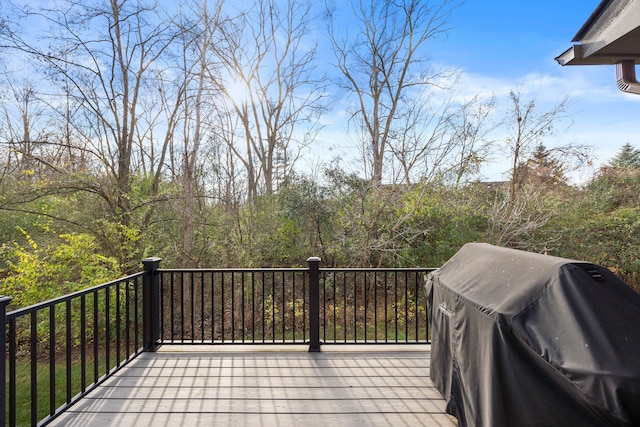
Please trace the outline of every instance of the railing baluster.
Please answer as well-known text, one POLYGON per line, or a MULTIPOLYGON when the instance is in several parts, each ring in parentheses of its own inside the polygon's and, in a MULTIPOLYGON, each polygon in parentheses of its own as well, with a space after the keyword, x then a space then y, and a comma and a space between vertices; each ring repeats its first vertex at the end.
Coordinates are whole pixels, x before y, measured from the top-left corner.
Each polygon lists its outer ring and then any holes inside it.
POLYGON ((186 285, 184 275, 180 275, 180 299, 181 303, 179 308, 181 315, 181 322, 180 327, 181 329, 180 342, 184 344, 185 338, 185 298, 184 294, 186 285))
POLYGON ((408 340, 408 326, 409 322, 408 320, 409 316, 408 303, 409 298, 408 287, 408 272, 405 272, 404 286, 405 288, 405 341, 408 340))
POLYGON ((395 332, 396 340, 397 342, 398 332, 398 276, 397 272, 394 272, 394 301, 395 323, 395 332))
POLYGON ((291 299, 292 303, 291 307, 292 327, 292 340, 294 344, 296 341, 296 300, 295 296, 296 280, 296 276, 294 276, 292 282, 292 288, 291 295, 292 295, 291 299))
POLYGON ((271 318, 272 332, 271 330, 272 336, 272 343, 276 343, 276 329, 275 310, 276 306, 275 287, 275 272, 272 271, 271 274, 271 314, 272 314, 271 318))
POLYGON ((251 308, 252 314, 251 318, 252 326, 252 343, 255 343, 255 331, 256 327, 255 312, 255 272, 252 272, 250 278, 251 276, 251 291, 252 289, 251 296, 252 301, 251 304, 251 308))
MULTIPOLYGON (((286 287, 285 274, 283 270, 282 275, 282 307, 281 311, 282 313, 282 333, 283 341, 286 341, 287 337, 286 330, 286 287)), ((295 273, 292 273, 291 276, 295 277, 295 273)))
POLYGON ((336 324, 337 318, 337 286, 336 273, 332 271, 333 296, 333 334, 334 336, 333 341, 335 342, 337 339, 337 328, 336 324))
POLYGON ((418 317, 419 310, 418 283, 418 276, 416 273, 414 276, 414 282, 415 288, 414 286, 415 315, 415 341, 419 343, 419 315, 418 317))
MULTIPOLYGON (((425 310, 424 322, 425 326, 425 341, 429 341, 429 327, 428 316, 425 314, 428 313, 428 312, 429 307, 427 305, 427 299, 425 293, 421 291, 421 295, 423 296, 424 305, 423 306, 425 310)), ((420 288, 422 291, 424 283, 424 282, 420 282, 420 288)), ((422 279, 425 280, 426 276, 423 272, 422 279)))
POLYGON ((163 276, 160 274, 158 278, 159 282, 159 303, 160 307, 159 322, 159 340, 164 342, 165 336, 165 315, 164 317, 165 309, 164 311, 165 305, 165 289, 163 285, 163 276))
POLYGON ((94 336, 93 349, 94 383, 97 383, 99 378, 99 317, 99 294, 98 290, 93 292, 93 328, 94 336))
POLYGON ((86 295, 82 294, 80 298, 80 353, 81 375, 80 388, 82 393, 84 393, 86 389, 86 295))
MULTIPOLYGON (((131 340, 130 333, 131 328, 130 311, 130 303, 131 305, 130 296, 130 284, 128 280, 125 284, 125 326, 126 324, 125 333, 125 344, 126 342, 125 349, 126 357, 124 358, 129 358, 131 354, 130 343, 130 338, 131 340)), ((161 319, 162 323, 162 317, 161 319)))
POLYGON ((18 383, 16 366, 17 362, 17 345, 16 341, 17 325, 17 321, 15 317, 9 320, 9 424, 11 427, 15 427, 17 420, 17 392, 16 388, 18 383))
MULTIPOLYGON (((211 281, 211 344, 215 343, 215 307, 215 297, 214 299, 215 291, 215 273, 211 271, 210 275, 211 281)), ((224 289, 225 288, 221 287, 221 294, 220 299, 221 301, 220 305, 222 334, 224 334, 224 313, 223 309, 224 305, 224 289)))
POLYGON ((303 304, 302 313, 303 319, 302 326, 303 324, 302 331, 302 342, 306 342, 307 338, 306 336, 307 326, 307 293, 308 279, 308 275, 303 276, 302 293, 303 291, 302 300, 302 306, 303 304))
MULTIPOLYGON (((385 272, 383 284, 384 288, 384 340, 386 344, 388 341, 388 284, 387 279, 388 281, 388 276, 385 272)), ((396 335, 395 341, 397 342, 397 337, 396 335)))
POLYGON ((377 342, 378 338, 378 319, 377 315, 378 309, 378 290, 377 273, 375 270, 374 273, 373 279, 374 297, 373 321, 374 325, 373 327, 374 333, 374 342, 377 342))
POLYGON ((37 315, 37 311, 34 310, 31 314, 31 325, 30 323, 31 331, 31 359, 30 363, 31 373, 31 422, 32 426, 36 425, 38 419, 37 390, 37 315))
POLYGON ((226 281, 225 274, 221 272, 220 275, 220 314, 222 330, 221 329, 222 334, 221 338, 223 343, 224 343, 224 335, 225 331, 224 322, 226 315, 225 317, 224 302, 224 282, 226 281))
POLYGON ((111 318, 110 313, 110 296, 109 289, 105 287, 105 350, 105 374, 108 374, 110 371, 110 355, 111 351, 110 344, 111 339, 110 330, 110 323, 111 318))
POLYGON ((194 342, 195 320, 194 315, 195 308, 194 307, 195 302, 194 299, 194 273, 190 271, 189 278, 189 289, 190 311, 190 329, 189 334, 192 345, 194 342))
POLYGON ((357 333, 357 311, 358 307, 357 288, 357 279, 356 274, 357 273, 353 272, 353 313, 354 319, 353 317, 354 333, 354 340, 356 343, 358 338, 357 333))
MULTIPOLYGON (((235 309, 235 297, 236 293, 235 288, 235 279, 233 271, 231 274, 231 313, 232 311, 231 318, 231 341, 235 343, 235 330, 236 326, 235 309)), ((224 285, 226 275, 221 272, 221 281, 224 285)), ((223 340, 224 342, 224 335, 223 340)))
POLYGON ((265 337, 266 332, 265 323, 265 306, 266 302, 265 299, 266 292, 265 277, 265 273, 263 270, 261 273, 261 289, 262 311, 262 318, 261 322, 262 334, 261 333, 262 339, 262 343, 265 343, 266 335, 265 337))
POLYGON ((322 323, 321 321, 322 329, 322 335, 323 343, 327 341, 326 337, 327 329, 327 317, 326 306, 327 302, 326 289, 326 275, 322 275, 322 286, 319 287, 322 291, 322 323))
POLYGON ((369 282, 367 279, 367 273, 364 273, 364 328, 364 341, 366 344, 367 340, 367 314, 369 310, 369 302, 368 300, 369 294, 368 290, 369 282))
POLYGON ((17 422, 17 392, 16 388, 17 384, 17 372, 16 368, 17 360, 17 348, 16 344, 17 326, 17 322, 16 318, 11 318, 9 321, 9 426, 14 427, 17 422))
POLYGON ((70 403, 72 396, 72 354, 73 345, 72 340, 72 309, 71 304, 72 300, 70 299, 66 301, 66 403, 70 403))
POLYGON ((169 302, 171 310, 170 309, 171 314, 170 323, 171 327, 170 332, 171 343, 175 342, 175 334, 176 330, 175 321, 176 317, 175 316, 175 288, 174 273, 171 273, 170 278, 170 300, 169 302))
MULTIPOLYGON (((200 324, 201 338, 200 342, 204 342, 205 336, 205 306, 204 302, 205 298, 204 293, 204 273, 200 273, 200 318, 201 320, 200 324)), ((213 304, 212 308, 213 310, 213 304)), ((212 302, 213 303, 213 299, 212 302)))
POLYGON ((139 311, 140 300, 139 289, 138 283, 140 283, 136 277, 135 281, 134 296, 134 328, 135 326, 134 333, 134 344, 137 349, 144 346, 144 342, 141 338, 140 330, 138 325, 142 324, 140 317, 141 313, 139 311))
POLYGON ((242 343, 246 342, 245 341, 245 292, 244 277, 245 275, 243 271, 241 274, 241 280, 240 284, 241 288, 242 304, 242 343))
POLYGON ((346 272, 342 272, 343 294, 343 301, 344 307, 343 305, 344 321, 343 330, 344 340, 345 344, 347 341, 347 334, 348 336, 347 330, 348 326, 347 325, 347 285, 346 272))
POLYGON ((56 339, 55 304, 52 304, 49 309, 49 333, 50 337, 49 344, 49 414, 52 415, 55 413, 56 403, 56 339))
MULTIPOLYGON (((175 286, 172 272, 169 277, 169 310, 171 314, 171 318, 169 320, 169 339, 171 342, 175 342, 176 336, 176 328, 175 323, 176 319, 175 310, 175 302, 176 304, 175 295, 175 286)), ((144 292, 142 297, 144 300, 144 292)))
POLYGON ((116 293, 116 327, 116 366, 120 366, 121 339, 121 309, 120 302, 121 304, 120 295, 120 285, 119 283, 114 286, 116 293))

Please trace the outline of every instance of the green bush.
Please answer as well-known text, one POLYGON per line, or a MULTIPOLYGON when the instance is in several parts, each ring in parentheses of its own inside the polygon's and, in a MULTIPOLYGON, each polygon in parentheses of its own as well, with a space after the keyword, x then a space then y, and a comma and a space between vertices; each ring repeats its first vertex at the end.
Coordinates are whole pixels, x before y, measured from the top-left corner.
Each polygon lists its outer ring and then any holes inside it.
POLYGON ((0 281, 0 293, 12 297, 11 308, 27 306, 112 280, 121 275, 121 269, 116 260, 100 254, 93 237, 85 234, 64 234, 59 236, 59 244, 40 247, 27 232, 21 229, 27 244, 21 245, 15 242, 11 245, 4 244, 3 248, 8 264, 0 281))

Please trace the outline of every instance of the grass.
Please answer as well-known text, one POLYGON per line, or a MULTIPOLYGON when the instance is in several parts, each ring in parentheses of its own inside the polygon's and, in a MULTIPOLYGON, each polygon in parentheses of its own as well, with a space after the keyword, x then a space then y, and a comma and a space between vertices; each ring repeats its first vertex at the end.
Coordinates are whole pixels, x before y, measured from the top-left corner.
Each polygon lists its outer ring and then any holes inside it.
MULTIPOLYGON (((51 392, 50 384, 51 372, 49 360, 37 360, 36 365, 36 393, 35 397, 36 411, 35 422, 40 421, 49 415, 58 408, 68 402, 67 397, 72 398, 82 392, 82 364, 78 349, 71 357, 70 382, 69 397, 67 391, 67 363, 65 355, 57 356, 55 368, 55 387, 54 391, 53 408, 51 408, 51 392)), ((16 361, 16 426, 31 426, 33 396, 31 390, 32 377, 30 360, 28 356, 18 357, 16 361)), ((93 384, 96 375, 93 352, 85 358, 85 387, 93 384)), ((106 353, 103 348, 98 354, 98 378, 106 374, 106 353)), ((110 354, 110 370, 116 366, 116 354, 114 349, 110 354)), ((8 407, 9 396, 7 394, 7 410, 6 425, 10 425, 8 407)), ((9 377, 8 366, 7 368, 7 380, 9 377)))
MULTIPOLYGON (((16 422, 18 426, 26 426, 31 425, 32 403, 34 397, 31 392, 31 377, 32 377, 30 361, 26 358, 20 358, 16 363, 16 422)), ((37 413, 35 419, 40 420, 44 418, 49 414, 50 402, 50 367, 48 361, 38 361, 36 367, 37 389, 35 397, 35 403, 37 407, 37 413)), ((67 371, 66 364, 63 366, 56 366, 55 373, 56 384, 55 387, 55 404, 54 409, 65 403, 66 399, 66 373, 67 371)), ((72 389, 79 389, 78 385, 81 381, 80 374, 81 370, 79 364, 72 364, 71 376, 72 378, 72 389)), ((7 413, 6 425, 9 425, 9 414, 7 413)))

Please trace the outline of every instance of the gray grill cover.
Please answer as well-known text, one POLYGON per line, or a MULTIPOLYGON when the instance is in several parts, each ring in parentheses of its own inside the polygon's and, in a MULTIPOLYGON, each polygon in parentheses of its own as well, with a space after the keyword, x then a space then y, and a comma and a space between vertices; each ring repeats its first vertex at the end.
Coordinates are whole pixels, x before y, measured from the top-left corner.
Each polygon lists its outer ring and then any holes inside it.
POLYGON ((574 425, 578 426, 640 426, 640 295, 607 269, 592 264, 476 243, 466 245, 439 269, 428 276, 425 287, 429 304, 429 319, 432 326, 431 379, 447 401, 447 412, 457 417, 460 425, 493 427, 574 425))

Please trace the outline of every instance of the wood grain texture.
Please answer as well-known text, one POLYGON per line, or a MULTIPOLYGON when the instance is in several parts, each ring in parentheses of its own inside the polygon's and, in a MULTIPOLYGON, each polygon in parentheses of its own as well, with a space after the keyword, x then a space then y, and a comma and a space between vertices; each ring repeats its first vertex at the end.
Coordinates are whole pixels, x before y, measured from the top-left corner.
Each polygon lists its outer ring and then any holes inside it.
POLYGON ((275 351, 269 347, 222 348, 213 346, 201 348, 171 346, 154 353, 145 353, 52 422, 52 426, 142 426, 260 425, 347 426, 357 425, 432 426, 456 426, 456 419, 444 413, 445 401, 429 380, 429 347, 423 346, 333 346, 318 353, 299 351, 300 347, 283 347, 275 351))

